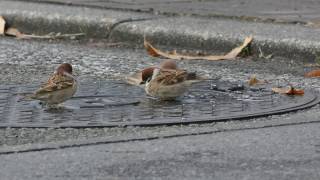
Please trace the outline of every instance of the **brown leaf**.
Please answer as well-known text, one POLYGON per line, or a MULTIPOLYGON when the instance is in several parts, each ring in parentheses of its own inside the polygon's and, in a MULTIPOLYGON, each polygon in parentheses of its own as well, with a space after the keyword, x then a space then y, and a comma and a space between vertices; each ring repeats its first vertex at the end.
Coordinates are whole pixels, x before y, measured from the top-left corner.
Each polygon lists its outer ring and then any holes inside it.
POLYGON ((199 56, 191 56, 187 55, 179 54, 174 51, 173 52, 175 53, 166 53, 154 47, 144 38, 144 45, 146 49, 149 54, 150 55, 155 57, 159 57, 159 56, 171 59, 180 60, 186 59, 187 60, 199 60, 199 59, 215 61, 218 60, 228 60, 233 59, 238 56, 245 47, 246 47, 252 42, 253 38, 254 37, 250 36, 246 38, 242 45, 234 49, 228 53, 224 55, 219 55, 199 56))
POLYGON ((136 85, 136 86, 141 84, 142 80, 142 72, 140 71, 138 72, 126 77, 125 80, 128 84, 135 85, 136 85))
POLYGON ((5 34, 10 36, 14 36, 19 39, 24 39, 25 38, 23 33, 20 32, 17 28, 13 28, 9 27, 5 32, 5 34))
POLYGON ((66 34, 56 33, 58 34, 52 33, 51 33, 47 35, 40 35, 26 34, 22 33, 16 28, 9 27, 5 32, 6 35, 18 37, 16 38, 21 39, 55 39, 59 39, 68 38, 73 39, 79 36, 83 36, 85 35, 84 33, 66 34))
POLYGON ((314 70, 309 72, 305 74, 305 77, 320 77, 320 69, 316 69, 318 70, 314 70))
POLYGON ((83 33, 67 34, 55 33, 57 34, 53 33, 50 33, 46 35, 39 35, 27 34, 23 34, 24 39, 25 38, 32 39, 30 38, 35 39, 60 39, 67 38, 74 39, 79 36, 85 36, 85 34, 83 33))
POLYGON ((291 86, 290 87, 284 88, 272 88, 272 91, 276 93, 291 95, 304 95, 304 90, 302 89, 296 89, 291 86))
POLYGON ((144 45, 149 55, 153 56, 154 57, 159 57, 160 55, 158 52, 158 50, 152 46, 149 42, 146 41, 146 38, 144 38, 144 45))
POLYGON ((264 84, 268 82, 265 80, 259 80, 255 77, 257 76, 252 76, 248 81, 249 86, 255 86, 253 85, 264 84))
POLYGON ((320 28, 320 19, 315 19, 311 21, 306 24, 306 26, 310 27, 319 28, 320 28))
POLYGON ((0 35, 4 35, 5 27, 6 22, 5 21, 3 17, 4 16, 0 16, 0 35))

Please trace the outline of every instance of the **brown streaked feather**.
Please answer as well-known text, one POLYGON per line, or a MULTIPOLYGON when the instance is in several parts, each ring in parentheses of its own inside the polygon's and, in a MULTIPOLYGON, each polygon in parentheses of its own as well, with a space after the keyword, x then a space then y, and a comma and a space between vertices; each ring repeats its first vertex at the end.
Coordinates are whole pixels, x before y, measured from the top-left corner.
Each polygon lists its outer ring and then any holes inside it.
POLYGON ((163 69, 169 69, 174 70, 178 69, 177 65, 174 60, 168 59, 166 61, 165 59, 162 63, 161 61, 160 68, 163 69))
POLYGON ((188 75, 187 71, 183 70, 176 70, 160 69, 158 73, 157 71, 154 78, 146 84, 145 90, 148 95, 159 98, 163 100, 172 100, 181 95, 188 89, 189 83, 187 83, 187 79, 188 75))
POLYGON ((187 71, 183 70, 165 70, 161 69, 159 73, 155 79, 153 81, 159 84, 164 85, 171 85, 183 82, 186 80, 187 80, 188 75, 187 71))
POLYGON ((54 91, 61 90, 72 87, 74 83, 74 79, 70 77, 63 75, 58 74, 54 74, 46 83, 42 85, 40 89, 35 92, 35 94, 41 94, 50 92, 54 91))

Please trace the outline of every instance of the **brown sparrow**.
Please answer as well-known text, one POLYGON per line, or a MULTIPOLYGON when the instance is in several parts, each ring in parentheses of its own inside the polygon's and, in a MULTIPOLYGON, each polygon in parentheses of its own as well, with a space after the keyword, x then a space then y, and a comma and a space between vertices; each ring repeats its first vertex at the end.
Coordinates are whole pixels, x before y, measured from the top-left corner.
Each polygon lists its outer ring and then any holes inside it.
POLYGON ((77 87, 77 82, 73 75, 72 74, 72 66, 68 63, 64 63, 60 65, 59 65, 57 69, 54 73, 48 80, 48 81, 39 88, 35 93, 28 97, 30 98, 39 100, 43 102, 50 107, 55 106, 59 104, 64 102, 69 99, 76 93, 77 87))
MULTIPOLYGON (((160 69, 173 70, 177 70, 181 71, 181 68, 180 70, 175 62, 175 61, 168 59, 170 60, 164 60, 163 63, 162 61, 158 67, 154 66, 149 67, 142 70, 141 72, 141 76, 142 80, 140 84, 144 84, 148 78, 151 78, 154 70, 155 69, 159 67, 160 69)), ((188 72, 187 79, 188 80, 196 80, 197 78, 196 73, 192 73, 188 72)))
POLYGON ((145 90, 147 94, 151 96, 156 97, 162 100, 172 100, 186 92, 191 83, 188 79, 188 75, 187 71, 183 70, 176 69, 176 65, 174 66, 171 62, 169 63, 160 65, 160 68, 156 67, 153 67, 144 71, 142 71, 142 80, 146 83, 145 90))

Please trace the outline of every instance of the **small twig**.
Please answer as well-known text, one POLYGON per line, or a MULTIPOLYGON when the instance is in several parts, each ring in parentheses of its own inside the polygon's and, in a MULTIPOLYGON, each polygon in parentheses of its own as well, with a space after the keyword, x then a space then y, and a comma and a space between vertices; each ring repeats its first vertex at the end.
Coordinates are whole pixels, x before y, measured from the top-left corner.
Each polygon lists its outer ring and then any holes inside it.
POLYGON ((270 59, 272 58, 273 54, 265 55, 259 46, 258 50, 259 48, 259 58, 270 59))

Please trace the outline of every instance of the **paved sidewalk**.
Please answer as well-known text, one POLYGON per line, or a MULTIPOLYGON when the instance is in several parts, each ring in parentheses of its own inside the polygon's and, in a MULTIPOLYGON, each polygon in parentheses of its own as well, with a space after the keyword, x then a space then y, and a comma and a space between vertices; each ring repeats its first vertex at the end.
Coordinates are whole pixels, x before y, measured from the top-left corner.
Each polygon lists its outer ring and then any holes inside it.
POLYGON ((246 19, 253 20, 257 18, 268 21, 289 22, 300 22, 305 23, 313 21, 320 21, 320 2, 316 0, 240 0, 175 0, 167 0, 163 1, 153 0, 103 0, 99 1, 81 0, 70 0, 66 1, 62 0, 34 0, 35 2, 58 3, 72 5, 81 5, 91 7, 107 8, 141 11, 157 13, 163 13, 181 15, 194 15, 218 17, 228 17, 232 18, 236 17, 246 19))
POLYGON ((156 140, 110 143, 65 149, 61 149, 4 155, 0 155, 0 164, 1 168, 0 175, 1 179, 10 180, 27 180, 46 179, 50 180, 81 179, 137 179, 141 180, 160 179, 183 179, 192 180, 196 179, 203 180, 211 179, 232 180, 244 179, 249 180, 268 180, 272 179, 285 180, 320 179, 320 152, 319 131, 320 125, 318 123, 258 129, 225 132, 156 140))
MULTIPOLYGON (((243 121, 233 121, 199 125, 179 126, 112 128, 83 128, 79 129, 71 128, 61 129, 51 128, 45 129, 41 128, 8 128, 0 129, 0 142, 5 142, 0 148, 0 180, 29 179, 49 179, 53 180, 62 179, 188 179, 291 179, 318 179, 319 171, 319 105, 309 110, 281 115, 243 121), (13 146, 18 144, 25 144, 20 146, 13 146)), ((81 79, 91 76, 108 79, 134 71, 150 65, 159 63, 162 59, 149 57, 143 49, 96 48, 68 43, 58 43, 43 41, 34 41, 30 40, 22 41, 4 37, 0 39, 1 49, 0 62, 2 69, 0 77, 2 83, 27 83, 45 81, 48 75, 59 63, 68 61, 75 65, 75 71, 79 73, 81 79)), ((210 77, 221 77, 227 80, 233 79, 244 82, 252 74, 274 83, 284 84, 288 82, 305 87, 319 88, 319 79, 305 79, 301 76, 304 72, 303 64, 288 63, 286 59, 276 57, 271 60, 261 59, 240 59, 233 61, 210 62, 206 61, 182 61, 178 63, 180 67, 193 71, 199 69, 210 77)))
MULTIPOLYGON (((190 179, 319 179, 320 145, 319 105, 306 111, 243 121, 235 121, 196 125, 143 128, 139 127, 122 128, 48 129, 0 129, 0 139, 5 144, 0 147, 0 179, 9 180, 20 179, 190 179)), ((249 35, 254 35, 253 50, 259 53, 259 48, 266 54, 271 54, 293 58, 275 57, 271 59, 262 59, 254 57, 250 60, 244 59, 233 61, 210 62, 206 61, 181 61, 181 66, 191 70, 200 69, 211 77, 222 77, 228 80, 234 79, 244 82, 252 74, 280 83, 287 82, 304 87, 319 88, 319 79, 303 79, 305 61, 315 62, 320 52, 320 28, 304 26, 307 22, 319 19, 319 2, 310 0, 300 1, 233 0, 209 1, 169 1, 164 2, 140 0, 132 1, 121 0, 107 1, 84 1, 70 0, 66 3, 58 4, 52 2, 0 1, 0 15, 4 16, 10 24, 27 33, 45 34, 50 32, 73 33, 84 32, 88 37, 119 42, 128 42, 141 47, 144 34, 157 46, 178 47, 224 52, 229 50, 249 35), (274 23, 268 18, 275 18, 286 23, 274 23), (255 22, 256 17, 269 23, 255 22), (189 16, 195 13, 199 16, 189 16)), ((114 78, 159 62, 161 60, 147 56, 142 49, 127 49, 97 48, 80 45, 61 44, 41 41, 20 41, 3 37, 1 41, 0 63, 2 68, 0 81, 4 83, 18 83, 24 84, 47 79, 43 75, 49 72, 58 64, 65 61, 70 61, 85 79, 87 75, 102 78, 114 78)))

